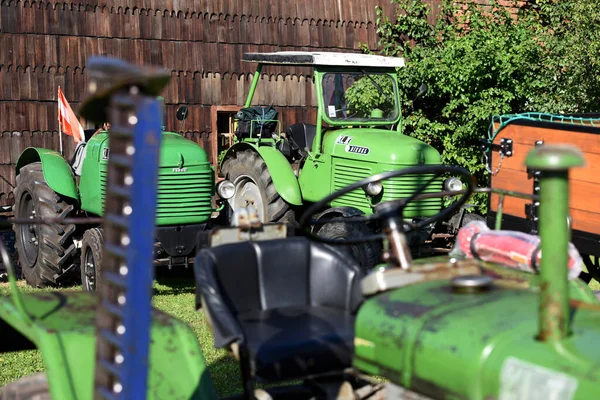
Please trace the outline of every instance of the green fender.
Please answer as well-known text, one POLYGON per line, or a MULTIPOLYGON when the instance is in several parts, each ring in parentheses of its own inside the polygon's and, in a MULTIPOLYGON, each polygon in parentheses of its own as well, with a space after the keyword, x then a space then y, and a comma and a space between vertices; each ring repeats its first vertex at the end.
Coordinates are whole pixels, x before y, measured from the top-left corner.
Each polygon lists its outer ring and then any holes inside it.
POLYGON ((285 156, 274 147, 270 146, 255 146, 248 143, 239 143, 228 149, 223 160, 224 161, 235 151, 244 148, 248 148, 254 150, 259 154, 266 164, 274 184, 275 188, 281 197, 288 203, 292 205, 299 206, 303 205, 300 186, 291 166, 285 156))
POLYGON ((57 151, 41 148, 30 147, 25 149, 19 157, 16 166, 16 174, 18 175, 21 168, 29 164, 36 162, 41 162, 44 177, 49 187, 57 193, 66 197, 78 200, 78 193, 72 170, 67 162, 57 151))

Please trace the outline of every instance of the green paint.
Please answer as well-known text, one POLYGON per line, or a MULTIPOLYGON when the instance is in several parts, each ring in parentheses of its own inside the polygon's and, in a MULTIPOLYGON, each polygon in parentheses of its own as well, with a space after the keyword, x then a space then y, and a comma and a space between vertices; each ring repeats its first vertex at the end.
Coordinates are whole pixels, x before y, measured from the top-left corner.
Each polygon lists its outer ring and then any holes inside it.
POLYGON ((289 163, 282 153, 278 151, 273 147, 269 146, 256 146, 255 149, 258 152, 265 162, 270 173, 275 187, 278 193, 284 200, 290 204, 298 206, 302 205, 302 197, 299 185, 296 177, 289 163))
POLYGON ((481 294, 453 294, 446 280, 408 286, 382 294, 365 302, 359 312, 356 325, 356 344, 354 366, 368 373, 382 375, 392 382, 433 398, 475 399, 498 398, 502 368, 507 360, 514 357, 557 372, 566 373, 578 380, 579 386, 576 399, 593 398, 600 373, 594 366, 600 358, 600 350, 594 345, 599 334, 600 312, 580 308, 574 316, 575 333, 561 345, 550 345, 536 340, 538 293, 533 290, 501 289, 481 294))
MULTIPOLYGON (((25 306, 35 322, 28 322, 10 300, 0 297, 0 318, 33 342, 41 352, 53 399, 76 400, 93 399, 93 372, 95 360, 95 311, 97 300, 94 294, 78 292, 38 292, 23 295, 25 306)), ((150 367, 147 399, 215 399, 216 395, 209 373, 195 334, 187 325, 172 317, 154 310, 153 324, 151 334, 152 345, 149 358, 150 367)))
MULTIPOLYGON (((210 164, 206 152, 198 145, 173 132, 164 132, 161 144, 156 224, 163 226, 204 223, 210 219, 212 212, 212 196, 215 190, 214 170, 210 164)), ((108 160, 107 156, 110 132, 99 132, 90 139, 86 146, 86 156, 83 162, 79 186, 77 191, 71 168, 61 155, 53 150, 28 148, 23 152, 17 164, 17 172, 23 165, 41 160, 45 177, 50 187, 58 193, 76 199, 80 198, 80 206, 82 210, 99 216, 103 215, 108 160)))
POLYGON ((61 155, 57 152, 49 149, 29 147, 20 155, 16 165, 16 173, 18 174, 21 168, 26 165, 35 162, 41 162, 44 176, 48 186, 56 192, 66 197, 78 200, 78 194, 73 173, 69 165, 61 155))
MULTIPOLYGON (((354 367, 371 374, 381 375, 393 383, 432 398, 470 399, 507 398, 533 398, 548 389, 561 398, 584 399, 595 398, 600 372, 597 367, 600 359, 600 350, 596 344, 600 335, 600 302, 582 281, 567 281, 568 207, 568 168, 583 164, 580 152, 561 146, 545 146, 534 149, 527 159, 527 167, 541 170, 540 228, 543 258, 539 276, 489 263, 479 263, 482 269, 497 277, 494 289, 471 294, 454 292, 448 279, 408 285, 370 297, 360 308, 356 323, 354 367), (536 379, 554 382, 550 389, 533 384, 536 379), (510 387, 520 392, 507 392, 510 387)), ((416 261, 409 274, 432 268, 434 262, 445 262, 443 258, 416 261)))
MULTIPOLYGON (((314 65, 315 92, 317 101, 317 112, 316 121, 303 121, 316 124, 316 133, 307 157, 298 174, 298 180, 286 165, 290 163, 283 157, 277 157, 277 162, 265 159, 277 189, 284 199, 293 205, 300 205, 304 202, 316 202, 340 188, 379 172, 396 170, 417 165, 437 165, 441 163, 441 155, 434 148, 416 139, 403 135, 401 131, 402 118, 398 98, 398 76, 395 68, 362 68, 347 66, 332 66, 314 65), (375 85, 380 85, 387 95, 382 95, 375 85), (351 137, 345 142, 340 142, 342 136, 351 137), (339 108, 338 100, 348 103, 339 108), (360 106, 360 114, 355 113, 360 106), (296 191, 299 182, 300 192, 296 191), (333 115, 332 106, 337 114, 333 115), (338 98, 339 92, 344 94, 338 98), (369 106, 371 100, 375 103, 369 106)), ((362 191, 356 191, 337 200, 331 206, 345 206, 357 208, 367 214, 372 214, 374 205, 382 201, 394 200, 412 193, 418 186, 426 181, 425 177, 404 177, 385 181, 383 194, 371 198, 362 191)), ((412 203, 405 211, 405 218, 426 217, 436 214, 442 207, 442 199, 431 199, 412 203)), ((269 157, 277 152, 266 149, 270 146, 275 147, 276 141, 245 138, 239 144, 246 144, 269 157)), ((262 64, 258 63, 245 104, 246 108, 252 104, 255 91, 261 79, 262 64)), ((440 191, 442 187, 442 179, 429 187, 429 192, 440 191)), ((221 158, 226 159, 231 149, 221 158)))

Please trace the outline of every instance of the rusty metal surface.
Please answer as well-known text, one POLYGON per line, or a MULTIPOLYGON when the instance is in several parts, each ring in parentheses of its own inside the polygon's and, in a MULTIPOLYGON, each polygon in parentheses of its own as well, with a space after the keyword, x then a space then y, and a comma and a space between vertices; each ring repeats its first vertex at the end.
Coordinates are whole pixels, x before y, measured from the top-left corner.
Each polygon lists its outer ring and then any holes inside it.
POLYGON ((229 228, 217 229, 211 233, 210 242, 210 247, 214 247, 226 244, 247 241, 257 241, 279 239, 286 238, 288 235, 288 229, 286 224, 266 224, 261 227, 256 229, 229 228))
POLYGON ((407 270, 399 268, 391 268, 374 272, 368 275, 362 280, 361 285, 363 295, 367 296, 371 296, 377 293, 407 286, 418 283, 441 280, 446 280, 457 276, 481 274, 481 267, 478 261, 471 259, 461 260, 449 258, 442 262, 436 262, 425 264, 414 264, 407 270))

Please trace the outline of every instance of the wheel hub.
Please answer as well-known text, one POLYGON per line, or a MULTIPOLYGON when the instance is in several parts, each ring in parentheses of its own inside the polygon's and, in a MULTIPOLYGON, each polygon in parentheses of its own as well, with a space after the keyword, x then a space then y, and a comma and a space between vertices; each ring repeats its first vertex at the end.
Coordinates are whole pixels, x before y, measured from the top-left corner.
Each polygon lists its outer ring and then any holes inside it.
POLYGON ((247 207, 251 205, 255 207, 258 213, 259 218, 261 222, 265 223, 264 214, 264 207, 260 190, 254 181, 250 178, 246 176, 239 176, 234 183, 236 187, 235 194, 230 201, 230 205, 234 211, 238 209, 247 207))

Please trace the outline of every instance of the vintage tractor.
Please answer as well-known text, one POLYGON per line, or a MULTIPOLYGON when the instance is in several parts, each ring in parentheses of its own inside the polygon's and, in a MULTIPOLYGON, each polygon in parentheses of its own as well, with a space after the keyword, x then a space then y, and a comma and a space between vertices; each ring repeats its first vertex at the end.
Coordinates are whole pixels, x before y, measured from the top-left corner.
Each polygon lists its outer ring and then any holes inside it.
MULTIPOLYGON (((24 150, 17 161, 14 214, 17 219, 40 218, 53 221, 48 225, 15 225, 16 243, 22 272, 28 284, 36 287, 53 286, 71 278, 80 270, 83 287, 88 290, 94 290, 97 284, 104 240, 103 228, 98 218, 104 215, 106 199, 108 162, 110 157, 109 138, 113 138, 113 132, 99 131, 78 146, 71 161, 65 160, 58 152, 47 149, 30 147, 24 150), (70 217, 90 217, 89 225, 78 225, 61 222, 70 217)), ((210 229, 212 215, 214 211, 212 199, 215 193, 215 174, 204 150, 198 145, 173 132, 162 132, 158 191, 157 195, 156 222, 155 264, 169 267, 188 264, 194 253, 197 233, 210 229)), ((186 108, 178 111, 178 119, 185 120, 186 108)), ((219 188, 231 188, 230 182, 219 182, 219 188)), ((221 195, 231 195, 230 191, 216 190, 221 195)), ((119 158, 115 162, 128 162, 119 158)), ((106 79, 99 75, 96 79, 106 79)))
MULTIPOLYGON (((405 66, 402 58, 340 53, 280 52, 276 53, 247 53, 242 61, 258 63, 244 108, 238 114, 238 126, 233 144, 222 156, 221 173, 235 184, 236 192, 229 201, 232 208, 254 204, 263 222, 294 222, 296 213, 313 203, 321 200, 338 189, 376 173, 403 169, 420 165, 440 165, 440 154, 432 147, 423 142, 403 134, 396 68, 405 66), (316 96, 318 107, 316 121, 295 124, 287 128, 285 138, 281 134, 276 111, 271 107, 251 107, 263 67, 268 65, 313 67, 316 96)), ((377 204, 410 195, 428 177, 405 175, 382 183, 375 183, 348 193, 329 204, 329 208, 316 215, 314 219, 340 217, 336 223, 315 224, 315 229, 322 237, 341 238, 363 234, 368 235, 380 228, 373 224, 346 224, 342 218, 364 214, 370 215, 377 204)), ((439 212, 442 207, 442 198, 432 198, 414 202, 404 212, 408 223, 417 222, 439 212)), ((362 243, 351 246, 352 253, 361 265, 372 266, 378 262, 379 248, 373 243, 362 243)), ((415 246, 422 245, 431 237, 434 227, 429 225, 410 233, 409 241, 415 246)), ((454 176, 431 183, 427 190, 438 191, 444 186, 458 191, 462 188, 461 182, 454 176)))
MULTIPOLYGON (((308 209, 299 222, 317 240, 331 242, 307 229, 314 213, 335 199, 361 186, 408 174, 435 177, 445 173, 460 175, 467 187, 459 192, 423 193, 425 186, 417 187, 409 198, 379 203, 371 217, 381 219, 386 240, 386 263, 368 276, 350 257, 328 246, 300 237, 253 242, 233 243, 202 250, 196 257, 197 303, 204 305, 214 331, 216 346, 230 347, 239 359, 245 392, 236 398, 439 399, 595 399, 599 378, 600 301, 580 279, 568 280, 568 170, 582 164, 581 154, 571 147, 543 146, 528 154, 527 165, 541 171, 539 196, 495 190, 498 195, 540 199, 541 264, 537 273, 528 273, 461 254, 412 261, 404 232, 403 209, 416 200, 459 194, 459 201, 430 218, 443 219, 461 207, 474 190, 475 180, 462 168, 427 166, 377 174, 336 191, 308 209), (279 383, 275 388, 254 390, 255 379, 279 383), (290 379, 301 384, 281 385, 290 379)), ((155 206, 160 135, 155 95, 163 75, 139 69, 127 82, 116 82, 111 107, 114 122, 134 113, 140 121, 135 127, 125 124, 113 128, 107 190, 116 197, 106 207, 105 278, 97 293, 39 291, 21 295, 11 275, 11 298, 0 298, 0 351, 39 347, 47 370, 2 387, 0 399, 138 399, 216 399, 215 390, 196 338, 184 323, 151 309, 153 218, 148 218, 155 206), (133 162, 115 163, 115 155, 133 162), (133 213, 123 213, 124 205, 131 205, 133 213)), ((216 237, 243 228, 214 231, 216 237)), ((91 70, 103 64, 88 63, 91 70)), ((6 264, 11 264, 0 246, 6 264)))

